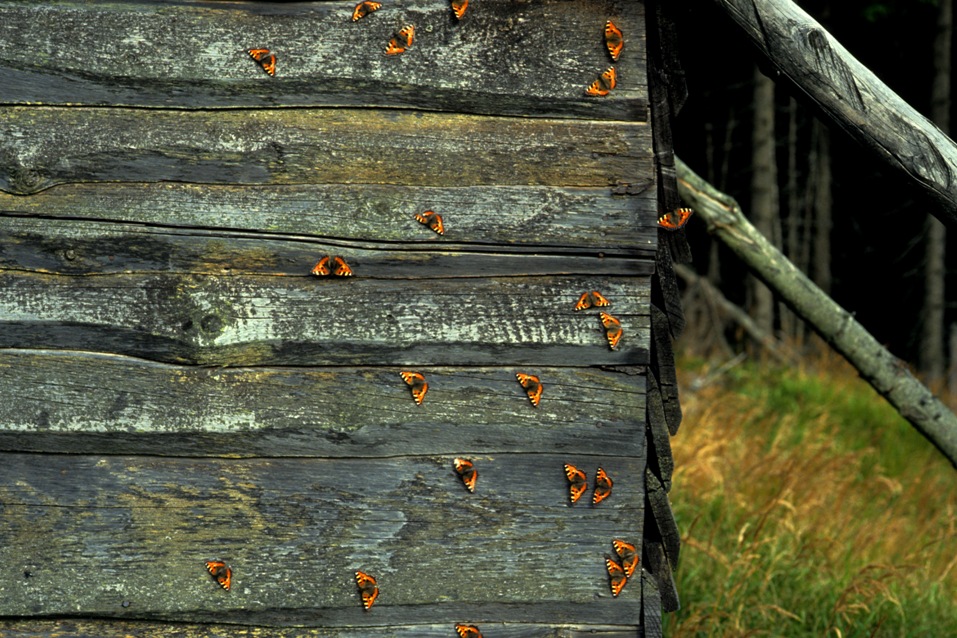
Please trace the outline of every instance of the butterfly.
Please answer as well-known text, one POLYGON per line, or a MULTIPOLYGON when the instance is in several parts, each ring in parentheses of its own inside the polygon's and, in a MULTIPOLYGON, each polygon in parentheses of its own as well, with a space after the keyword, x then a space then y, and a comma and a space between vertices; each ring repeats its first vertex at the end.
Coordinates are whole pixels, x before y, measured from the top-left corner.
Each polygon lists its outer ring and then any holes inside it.
POLYGON ((610 586, 613 596, 617 597, 627 582, 627 576, 622 566, 607 555, 605 561, 610 580, 610 586))
POLYGON ((257 62, 266 73, 271 76, 275 76, 276 59, 276 55, 271 53, 269 49, 263 48, 255 48, 247 50, 247 52, 253 60, 257 62))
POLYGON ((621 560, 621 566, 627 577, 631 578, 637 569, 640 562, 640 557, 635 546, 620 539, 614 539, 612 543, 616 552, 621 560))
POLYGON ((419 222, 427 226, 439 235, 444 235, 444 227, 442 217, 438 214, 430 210, 415 215, 415 219, 419 222))
POLYGON ((623 47, 623 35, 620 29, 609 19, 606 23, 604 31, 605 43, 609 53, 613 61, 618 61, 623 47))
POLYGON ((620 320, 609 314, 602 312, 599 315, 603 326, 606 330, 606 335, 610 349, 615 350, 617 347, 623 334, 621 326, 620 320))
POLYGON ((667 230, 674 231, 679 229, 686 225, 693 213, 692 208, 678 208, 675 210, 658 217, 658 226, 667 230))
POLYGON ((455 458, 453 461, 454 468, 461 478, 465 486, 470 492, 474 493, 477 479, 477 473, 472 462, 463 458, 455 458))
POLYGON ((452 10, 454 14, 457 19, 461 20, 469 4, 469 0, 451 0, 451 4, 452 10))
POLYGON ((587 490, 587 482, 585 473, 574 466, 569 464, 564 464, 564 468, 566 476, 569 482, 570 503, 575 504, 587 490))
POLYGON ((539 377, 522 373, 516 373, 516 378, 525 390, 532 405, 536 407, 539 405, 543 391, 543 387, 540 381, 539 377))
POLYGON ((403 371, 399 373, 401 377, 410 387, 413 399, 417 405, 421 405, 424 399, 429 387, 424 377, 421 373, 409 371, 403 371))
POLYGON ((376 600, 379 594, 379 590, 376 579, 372 576, 361 571, 356 571, 355 576, 364 609, 369 610, 376 600))
POLYGON ((393 55, 403 53, 407 48, 411 47, 413 42, 415 29, 413 25, 407 25, 401 29, 398 33, 391 38, 387 46, 385 53, 388 55, 393 55))
POLYGON ((357 4, 352 15, 352 20, 356 21, 381 8, 381 3, 369 0, 365 0, 357 4))
POLYGON ((341 277, 353 276, 353 272, 346 262, 340 256, 331 257, 327 255, 320 259, 318 263, 313 268, 311 272, 317 276, 326 276, 333 275, 341 277))
POLYGON ((610 302, 597 291, 583 293, 573 309, 576 311, 593 307, 602 307, 609 306, 610 302))
POLYGON ((593 504, 597 504, 609 497, 611 495, 612 491, 613 482, 603 469, 600 466, 597 470, 595 480, 595 487, 593 495, 593 504))
POLYGON ((231 569, 223 561, 206 561, 205 565, 210 574, 214 577, 220 586, 229 592, 231 585, 231 569))
POLYGON ((610 91, 616 87, 617 83, 617 73, 615 67, 609 67, 606 71, 601 74, 598 79, 593 82, 586 90, 585 93, 590 96, 606 96, 610 91))
POLYGON ((460 638, 483 638, 481 633, 477 627, 473 625, 468 625, 456 624, 455 628, 460 638))

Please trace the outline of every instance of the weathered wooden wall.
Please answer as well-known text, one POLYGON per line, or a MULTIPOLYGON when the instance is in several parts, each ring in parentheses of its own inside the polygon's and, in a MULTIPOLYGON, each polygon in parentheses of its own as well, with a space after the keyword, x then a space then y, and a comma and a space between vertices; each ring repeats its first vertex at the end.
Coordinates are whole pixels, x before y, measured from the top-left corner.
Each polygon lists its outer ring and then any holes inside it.
MULTIPOLYGON (((646 523, 646 411, 677 408, 655 382, 649 408, 645 388, 652 356, 651 276, 655 268, 657 200, 647 88, 644 5, 628 0, 474 0, 462 21, 453 19, 447 0, 395 0, 357 23, 350 20, 354 3, 0 2, 0 617, 8 635, 210 635, 453 636, 455 622, 478 623, 487 637, 657 635, 661 610, 657 582, 640 570, 618 598, 611 597, 603 560, 616 537, 641 545, 646 523), (563 463, 606 470, 616 482, 610 500, 569 506, 563 463), (617 87, 607 98, 586 98, 583 91, 610 63, 601 35, 609 17, 627 34, 617 87), (595 311, 572 310, 585 290, 602 290, 626 332, 619 350, 610 351, 595 311), (382 594, 370 612, 361 608, 352 574, 357 568, 377 575, 382 594), (309 269, 324 254, 343 255, 355 277, 317 279, 309 269), (391 33, 408 22, 417 26, 415 45, 399 57, 382 54, 391 33), (425 403, 416 407, 398 371, 421 370, 431 383, 425 403), (475 494, 466 492, 450 463, 456 455, 473 458, 480 476, 475 494), (540 407, 532 407, 514 377, 518 370, 539 375, 546 388, 540 407), (202 563, 219 557, 234 568, 232 592, 217 588, 202 563), (260 45, 278 53, 276 78, 267 77, 243 51, 260 45), (441 238, 412 218, 430 207, 446 218, 441 238)), ((670 478, 670 452, 662 449, 654 465, 670 478)), ((654 448, 668 444, 658 428, 654 448)))

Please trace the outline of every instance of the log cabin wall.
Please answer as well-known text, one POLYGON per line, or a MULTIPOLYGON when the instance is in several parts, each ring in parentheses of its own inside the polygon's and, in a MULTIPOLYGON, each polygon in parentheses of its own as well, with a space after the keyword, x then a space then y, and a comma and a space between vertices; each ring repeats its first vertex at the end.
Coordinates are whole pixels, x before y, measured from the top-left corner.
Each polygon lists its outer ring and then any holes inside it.
POLYGON ((658 636, 669 549, 646 506, 670 515, 657 461, 649 474, 646 439, 667 445, 664 416, 646 429, 646 412, 662 413, 662 392, 656 380, 645 402, 651 356, 671 357, 666 327, 653 345, 652 278, 656 265, 658 195, 649 110, 644 3, 627 0, 474 0, 459 20, 446 0, 383 0, 381 9, 353 22, 354 2, 0 2, 0 616, 9 635, 189 635, 456 636, 455 624, 476 624, 485 636, 658 636), (605 561, 616 538, 641 546, 647 535, 656 549, 614 598, 605 561), (625 33, 616 86, 606 97, 585 96, 585 88, 612 64, 602 34, 609 18, 625 33), (314 276, 310 270, 325 254, 344 258, 354 276, 314 276), (356 584, 356 569, 377 578, 379 599, 364 611, 356 584), (564 463, 587 473, 588 492, 571 506, 564 463), (414 43, 399 55, 384 55, 386 44, 407 23, 415 26, 414 43), (422 404, 415 404, 400 371, 421 372, 430 386, 422 404), (613 495, 594 506, 591 501, 598 466, 614 479, 613 495), (540 404, 533 407, 515 373, 537 375, 544 386, 540 404), (471 460, 479 476, 472 494, 452 466, 458 457, 471 460), (611 350, 599 310, 619 318, 625 336, 611 350), (232 568, 229 592, 219 586, 203 563, 218 560, 232 568), (245 52, 259 46, 277 55, 274 78, 245 52), (598 290, 612 305, 575 311, 583 292, 598 290), (444 235, 415 220, 426 209, 442 214, 444 235))

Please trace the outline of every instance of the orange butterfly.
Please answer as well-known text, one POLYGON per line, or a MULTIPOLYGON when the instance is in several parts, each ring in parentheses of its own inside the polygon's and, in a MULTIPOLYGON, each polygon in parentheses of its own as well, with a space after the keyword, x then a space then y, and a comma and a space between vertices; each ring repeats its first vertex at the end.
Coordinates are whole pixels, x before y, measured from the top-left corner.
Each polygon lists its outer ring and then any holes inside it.
POLYGON ((516 378, 525 390, 532 405, 536 407, 539 405, 543 391, 543 386, 540 381, 539 377, 532 375, 521 373, 516 373, 516 378))
POLYGON ((587 489, 587 482, 585 473, 574 466, 569 464, 564 464, 564 468, 566 476, 569 482, 570 502, 573 504, 578 501, 587 489))
POLYGON ((381 8, 381 3, 369 0, 365 0, 357 4, 352 15, 352 20, 356 21, 381 8))
POLYGON ((623 567, 608 556, 605 557, 606 567, 609 575, 611 592, 616 598, 627 583, 627 577, 623 567))
POLYGON ((318 263, 313 268, 311 272, 317 276, 326 276, 333 275, 341 277, 353 276, 353 272, 346 262, 339 256, 332 257, 327 255, 320 259, 318 263))
POLYGON ((417 405, 421 405, 424 399, 429 387, 424 377, 421 373, 409 371, 404 371, 400 372, 401 378, 410 386, 411 392, 414 400, 417 405))
POLYGON ((461 638, 483 638, 481 633, 477 627, 473 625, 468 625, 456 624, 455 628, 460 637, 461 638))
POLYGON ((469 0, 451 0, 451 6, 454 14, 457 19, 461 20, 469 4, 469 0))
POLYGON ((612 543, 616 552, 620 558, 623 570, 628 578, 631 578, 637 569, 640 562, 640 557, 635 546, 620 539, 614 539, 612 543))
POLYGON ((379 594, 379 590, 376 579, 370 575, 360 571, 356 571, 355 576, 364 609, 369 610, 376 600, 379 594))
POLYGON ((593 307, 605 307, 610 305, 609 301, 597 291, 583 293, 573 309, 576 311, 593 307))
POLYGON ((442 217, 438 214, 430 210, 415 215, 415 219, 422 224, 427 226, 439 235, 444 235, 444 227, 442 217))
POLYGON ((463 458, 455 458, 453 461, 454 468, 461 478, 465 486, 469 491, 474 493, 477 479, 477 473, 472 462, 463 458))
POLYGON ((606 96, 610 91, 616 87, 617 83, 617 73, 615 67, 609 67, 606 71, 601 74, 598 79, 593 82, 586 90, 585 93, 590 96, 606 96))
POLYGON ((275 76, 276 64, 276 58, 275 54, 270 53, 270 50, 265 48, 255 48, 247 50, 247 53, 251 56, 253 60, 257 62, 266 73, 271 76, 275 76))
POLYGON ((600 466, 597 470, 595 480, 595 487, 593 495, 593 504, 597 504, 609 497, 612 491, 613 482, 603 469, 600 466))
POLYGON ((602 312, 599 315, 603 326, 606 330, 606 335, 610 349, 615 350, 617 347, 623 334, 620 320, 609 314, 602 312))
POLYGON ((604 31, 605 43, 609 53, 613 61, 618 61, 623 47, 623 35, 620 29, 609 19, 606 23, 604 31))
POLYGON ((210 574, 214 577, 220 586, 229 592, 231 585, 231 569, 223 561, 206 561, 205 565, 210 574))
POLYGON ((679 229, 686 225, 693 213, 692 208, 679 208, 658 218, 658 226, 667 230, 674 231, 679 229))
POLYGON ((385 53, 388 55, 394 55, 402 53, 408 48, 412 46, 415 29, 413 25, 407 25, 401 29, 398 33, 391 38, 387 46, 385 53))

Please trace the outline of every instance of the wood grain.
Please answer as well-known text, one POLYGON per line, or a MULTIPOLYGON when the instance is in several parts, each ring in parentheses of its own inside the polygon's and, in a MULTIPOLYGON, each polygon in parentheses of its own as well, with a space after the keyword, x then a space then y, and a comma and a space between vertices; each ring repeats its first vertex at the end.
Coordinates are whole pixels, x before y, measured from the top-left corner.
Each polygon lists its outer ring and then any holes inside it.
POLYGON ((451 456, 395 457, 388 459, 196 459, 112 456, 5 454, 0 471, 0 503, 4 517, 4 542, 0 547, 0 580, 6 584, 0 607, 3 616, 116 616, 160 620, 239 622, 246 624, 353 626, 482 622, 581 623, 600 618, 610 624, 638 624, 642 587, 627 587, 617 600, 610 595, 604 563, 613 538, 636 539, 643 515, 642 457, 562 455, 477 455, 463 449, 481 473, 475 494, 467 493, 451 466, 451 456), (603 467, 617 479, 613 496, 598 506, 568 506, 563 462, 603 467), (362 611, 352 575, 357 568, 372 574, 379 580, 380 598, 371 612, 362 611), (205 571, 203 560, 224 559, 233 569, 233 590, 223 592, 205 571))
POLYGON ((15 451, 206 456, 386 457, 404 454, 454 454, 463 449, 485 453, 532 452, 602 454, 613 448, 623 455, 640 455, 643 445, 644 385, 623 374, 584 368, 534 368, 546 388, 538 408, 532 407, 510 368, 420 368, 430 386, 423 405, 416 406, 397 368, 272 368, 216 369, 158 364, 122 357, 73 352, 19 351, 0 351, 0 450, 15 451))
POLYGON ((6 104, 105 104, 176 108, 316 106, 406 108, 479 113, 645 120, 647 109, 643 4, 622 0, 551 0, 517 3, 506 0, 483 0, 472 5, 462 21, 453 20, 447 0, 410 0, 386 7, 356 23, 350 20, 355 1, 284 3, 193 2, 169 5, 139 2, 74 2, 42 3, 0 2, 0 84, 6 104), (603 22, 613 16, 626 35, 626 44, 618 64, 619 86, 606 98, 587 98, 583 91, 611 62, 603 44, 603 22), (401 56, 384 56, 384 47, 396 29, 410 22, 417 28, 414 46, 401 56), (269 78, 244 52, 250 47, 268 47, 278 55, 276 78, 269 78))

